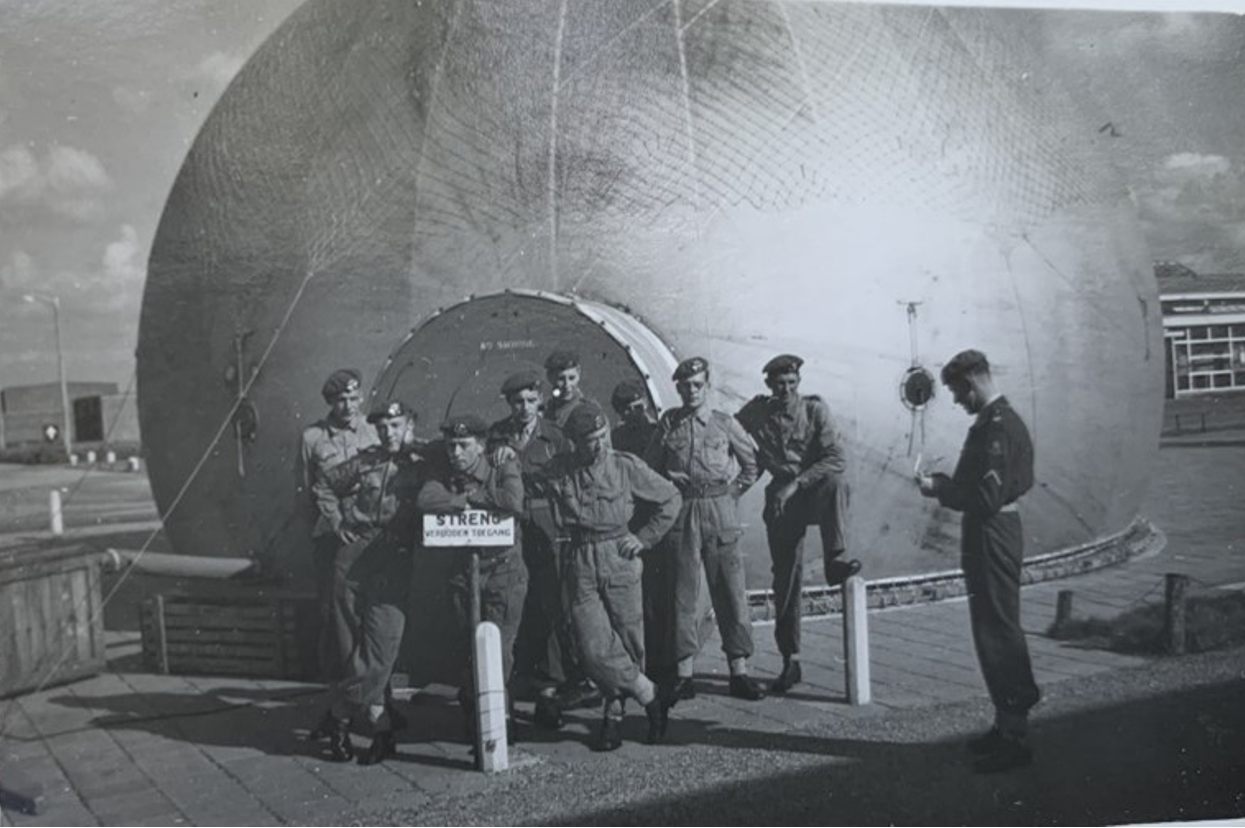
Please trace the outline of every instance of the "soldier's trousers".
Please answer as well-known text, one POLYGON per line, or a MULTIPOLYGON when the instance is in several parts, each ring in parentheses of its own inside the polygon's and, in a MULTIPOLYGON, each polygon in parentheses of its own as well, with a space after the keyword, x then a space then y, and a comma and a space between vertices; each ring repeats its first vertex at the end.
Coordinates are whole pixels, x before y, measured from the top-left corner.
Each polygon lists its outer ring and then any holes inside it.
POLYGON ((657 681, 674 681, 678 657, 676 653, 674 608, 676 599, 675 584, 675 566, 676 545, 669 534, 656 546, 642 554, 642 591, 645 661, 643 667, 648 676, 657 681))
POLYGON ((345 665, 350 656, 359 624, 353 603, 353 592, 348 594, 343 591, 344 572, 336 566, 335 558, 341 543, 334 534, 329 533, 313 538, 313 559, 321 626, 317 650, 321 679, 327 683, 339 682, 345 675, 345 665))
POLYGON ((1029 653, 1020 617, 1020 579, 1023 551, 1023 535, 1019 513, 1005 512, 983 518, 965 513, 962 522, 962 565, 969 594, 970 621, 977 657, 994 706, 1003 713, 1023 717, 1038 700, 1040 695, 1032 671, 1029 653))
POLYGON ((528 587, 516 644, 516 672, 530 675, 537 684, 543 686, 555 686, 580 678, 575 662, 570 626, 563 589, 562 565, 557 548, 544 530, 533 524, 524 523, 522 529, 523 561, 528 573, 528 587))
POLYGON ((804 565, 803 542, 809 525, 814 522, 819 528, 823 549, 823 559, 826 565, 844 553, 844 521, 846 489, 829 483, 797 491, 787 502, 781 515, 774 515, 773 494, 780 486, 774 481, 767 488, 764 515, 772 564, 772 586, 776 610, 775 638, 779 651, 784 657, 798 654, 800 649, 800 624, 804 565))
POLYGON ((638 698, 649 698, 653 691, 652 683, 642 671, 645 655, 641 584, 643 563, 640 557, 629 559, 622 557, 618 539, 576 542, 572 544, 567 569, 567 590, 571 620, 582 669, 608 699, 629 695, 638 698))
POLYGON ((383 704, 393 668, 398 656, 405 626, 405 610, 411 577, 412 555, 409 549, 400 548, 382 534, 364 538, 339 548, 335 559, 339 572, 338 602, 351 606, 358 619, 358 626, 353 632, 354 644, 344 666, 344 673, 337 686, 335 696, 353 709, 383 704))
POLYGON ((686 499, 669 537, 674 547, 676 659, 694 657, 700 649, 698 608, 702 566, 704 572, 724 651, 728 659, 751 656, 753 652, 752 628, 746 592, 745 571, 738 543, 742 530, 739 524, 735 499, 730 493, 717 496, 686 499))
MULTIPOLYGON (((508 684, 513 667, 514 650, 528 584, 528 576, 519 551, 517 546, 499 555, 482 553, 479 580, 481 620, 494 623, 499 629, 502 649, 503 675, 508 684)), ((464 564, 450 579, 451 596, 461 635, 460 647, 469 664, 474 645, 474 630, 471 625, 471 611, 470 578, 466 559, 464 564)), ((464 672, 464 688, 472 684, 469 666, 464 672)), ((471 553, 463 550, 464 559, 471 553)))

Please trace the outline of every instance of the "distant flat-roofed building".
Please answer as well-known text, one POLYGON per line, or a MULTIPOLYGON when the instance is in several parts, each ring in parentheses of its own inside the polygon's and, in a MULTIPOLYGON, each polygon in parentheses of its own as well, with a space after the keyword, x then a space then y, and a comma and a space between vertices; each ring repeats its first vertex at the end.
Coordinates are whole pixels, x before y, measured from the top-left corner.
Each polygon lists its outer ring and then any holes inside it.
MULTIPOLYGON (((139 436, 134 395, 119 394, 117 384, 108 382, 68 382, 67 388, 71 411, 72 442, 138 442, 139 436)), ((50 423, 59 427, 62 422, 60 384, 52 383, 12 386, 0 390, 0 414, 3 418, 4 442, 11 445, 43 441, 43 428, 50 423)))
POLYGON ((1206 393, 1245 391, 1245 274, 1199 274, 1188 268, 1173 262, 1158 262, 1155 266, 1161 301, 1166 355, 1167 397, 1178 397, 1206 393))

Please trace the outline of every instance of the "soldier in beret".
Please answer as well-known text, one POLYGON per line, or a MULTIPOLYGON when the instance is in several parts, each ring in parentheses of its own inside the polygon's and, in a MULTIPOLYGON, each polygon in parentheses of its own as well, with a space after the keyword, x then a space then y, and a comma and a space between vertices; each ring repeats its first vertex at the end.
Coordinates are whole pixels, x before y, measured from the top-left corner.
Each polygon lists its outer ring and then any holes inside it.
MULTIPOLYGON (((646 673, 661 687, 668 690, 674 684, 676 663, 673 609, 675 601, 675 579, 673 553, 665 538, 655 546, 642 552, 643 569, 642 584, 644 615, 646 673)), ((611 432, 612 447, 616 450, 644 457, 657 424, 649 414, 647 391, 641 381, 625 380, 615 385, 610 402, 620 421, 611 432)), ((641 505, 632 522, 647 520, 646 506, 641 505)))
MULTIPOLYGON (((312 481, 328 470, 355 456, 362 450, 377 445, 378 439, 375 430, 361 413, 362 396, 360 371, 352 368, 335 370, 322 385, 322 396, 329 409, 326 416, 305 429, 301 434, 297 473, 301 502, 305 503, 312 525, 312 563, 321 618, 318 658, 322 679, 330 684, 343 678, 344 665, 354 645, 353 632, 359 624, 352 607, 333 598, 336 592, 334 558, 337 551, 347 540, 332 530, 333 522, 339 513, 340 502, 330 488, 313 491, 312 481)), ((334 726, 332 716, 325 710, 319 722, 309 735, 311 739, 328 738, 334 726)))
POLYGON ((356 626, 350 632, 353 644, 333 692, 331 708, 330 759, 345 762, 355 755, 349 734, 353 716, 364 713, 373 733, 372 744, 359 760, 361 764, 375 764, 396 753, 395 720, 386 695, 405 627, 405 609, 412 570, 416 522, 415 498, 423 479, 423 459, 411 449, 410 437, 416 414, 400 400, 382 403, 367 416, 381 442, 328 469, 318 470, 312 484, 318 499, 332 497, 338 508, 326 518, 332 532, 344 542, 334 557, 337 616, 354 618, 356 626))
POLYGON ((575 445, 575 453, 558 457, 546 468, 558 526, 569 540, 566 582, 572 624, 582 667, 606 697, 597 748, 608 751, 620 747, 624 697, 632 696, 644 706, 649 725, 648 740, 655 743, 665 736, 667 705, 643 670, 645 662, 640 552, 653 546, 671 526, 681 505, 677 488, 633 455, 614 451, 610 445, 610 423, 597 404, 583 404, 569 416, 565 432, 575 445), (638 503, 651 503, 652 509, 643 525, 630 526, 638 503))
MULTIPOLYGON (((419 511, 427 513, 450 513, 473 509, 481 509, 507 516, 521 517, 524 510, 524 484, 519 464, 512 458, 495 465, 487 449, 488 425, 474 414, 452 415, 441 426, 444 451, 429 457, 427 481, 418 495, 419 511)), ((497 624, 501 638, 504 677, 508 685, 513 665, 513 653, 528 583, 528 575, 520 553, 522 533, 520 528, 512 546, 478 548, 481 620, 497 624)), ((464 554, 459 570, 451 578, 449 586, 462 636, 462 653, 472 652, 474 631, 471 626, 469 558, 464 554)), ((476 691, 470 666, 465 664, 458 698, 463 709, 469 733, 473 733, 476 691)))
POLYGON ((567 349, 558 349, 550 353, 545 362, 546 377, 551 387, 551 398, 545 403, 544 416, 564 428, 568 417, 575 408, 589 400, 580 388, 580 383, 582 376, 580 358, 577 352, 567 349))
POLYGON ((561 566, 557 536, 547 494, 541 486, 543 468, 556 456, 573 450, 561 428, 552 420, 540 416, 544 383, 536 371, 520 371, 505 378, 500 391, 512 413, 490 427, 489 444, 496 466, 508 459, 517 459, 522 472, 526 502, 522 520, 522 557, 528 573, 529 584, 516 644, 516 675, 529 678, 539 693, 534 712, 535 724, 552 729, 562 727, 562 708, 601 698, 582 676, 575 663, 561 585, 561 566))
POLYGON ((611 432, 612 447, 616 450, 626 452, 640 456, 644 455, 656 425, 649 413, 646 390, 640 382, 633 380, 626 380, 617 384, 612 393, 611 404, 619 419, 619 423, 611 432))
POLYGON ((672 375, 683 406, 663 413, 646 453, 648 464, 676 484, 682 496, 682 508, 667 541, 673 547, 675 576, 675 625, 677 680, 672 689, 675 698, 694 698, 694 659, 700 648, 698 605, 702 567, 730 671, 730 695, 756 702, 765 694, 748 673, 748 660, 753 651, 751 619, 747 600, 743 560, 737 544, 742 532, 736 501, 758 478, 755 444, 735 418, 707 406, 711 372, 706 360, 697 356, 681 362, 672 375))
POLYGON ((1020 577, 1023 560, 1023 532, 1016 501, 1032 487, 1034 452, 1028 429, 1016 411, 994 385, 987 357, 979 351, 967 350, 955 355, 944 367, 941 378, 959 405, 974 418, 953 475, 917 471, 916 481, 923 496, 936 498, 942 506, 962 513, 961 561, 969 596, 970 623, 979 663, 995 708, 995 725, 984 735, 969 741, 968 748, 979 757, 973 767, 983 773, 999 772, 1030 764, 1033 755, 1027 741, 1028 712, 1040 699, 1020 618, 1020 577))
POLYGON ((770 692, 781 694, 803 679, 800 664, 800 614, 803 580, 803 541, 810 523, 819 526, 822 541, 824 571, 828 585, 841 584, 861 568, 858 560, 844 560, 847 487, 844 479, 846 461, 843 443, 827 405, 819 396, 799 394, 801 357, 784 353, 770 360, 763 368, 771 395, 757 395, 735 415, 757 444, 758 467, 771 474, 763 515, 772 562, 776 614, 775 639, 783 659, 783 669, 770 686, 770 692))

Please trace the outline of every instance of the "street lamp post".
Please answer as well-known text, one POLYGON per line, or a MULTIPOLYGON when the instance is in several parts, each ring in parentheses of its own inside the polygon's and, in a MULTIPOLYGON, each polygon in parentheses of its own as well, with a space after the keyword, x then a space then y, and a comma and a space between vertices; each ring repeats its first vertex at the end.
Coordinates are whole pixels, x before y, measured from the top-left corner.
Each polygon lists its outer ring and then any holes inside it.
POLYGON ((26 302, 42 302, 52 307, 55 335, 57 359, 62 412, 62 421, 61 434, 67 462, 72 449, 70 422, 69 398, 65 371, 59 315, 60 302, 59 297, 39 294, 27 294, 22 297, 26 302))

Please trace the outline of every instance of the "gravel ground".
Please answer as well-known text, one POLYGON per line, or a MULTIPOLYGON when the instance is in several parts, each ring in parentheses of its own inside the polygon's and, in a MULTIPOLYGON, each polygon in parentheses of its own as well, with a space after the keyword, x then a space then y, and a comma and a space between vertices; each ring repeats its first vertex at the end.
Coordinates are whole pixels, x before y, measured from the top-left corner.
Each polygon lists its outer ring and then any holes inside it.
MULTIPOLYGON (((490 778, 420 809, 362 811, 344 824, 468 825, 473 824, 938 824, 1025 825, 1098 824, 1223 818, 1245 814, 1245 648, 1155 661, 1142 668, 1049 685, 1032 724, 1035 766, 999 776, 974 775, 961 742, 989 719, 985 701, 857 717, 778 734, 759 734, 679 719, 676 707, 670 744, 654 748, 628 743, 620 752, 580 764, 543 763, 490 778)), ((632 737, 642 724, 632 719, 632 737)))

